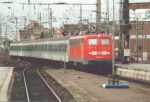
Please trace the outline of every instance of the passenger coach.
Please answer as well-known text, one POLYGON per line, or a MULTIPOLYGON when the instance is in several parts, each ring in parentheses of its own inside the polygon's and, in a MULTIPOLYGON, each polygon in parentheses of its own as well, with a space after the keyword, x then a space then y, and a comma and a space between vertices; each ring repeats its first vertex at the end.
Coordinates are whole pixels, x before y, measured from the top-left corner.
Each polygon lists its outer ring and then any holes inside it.
POLYGON ((86 65, 95 62, 111 62, 112 56, 112 37, 109 35, 103 35, 90 34, 86 35, 76 36, 69 37, 57 38, 53 38, 45 40, 28 41, 11 43, 12 44, 10 44, 9 55, 14 56, 31 57, 36 58, 47 59, 57 61, 63 61, 67 62, 80 63, 86 65))

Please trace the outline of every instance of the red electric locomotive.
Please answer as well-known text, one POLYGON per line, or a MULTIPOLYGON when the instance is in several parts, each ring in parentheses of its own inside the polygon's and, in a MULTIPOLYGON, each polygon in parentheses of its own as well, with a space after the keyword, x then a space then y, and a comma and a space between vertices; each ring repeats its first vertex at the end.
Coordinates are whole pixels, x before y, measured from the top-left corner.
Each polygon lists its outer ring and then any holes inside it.
MULTIPOLYGON (((93 69, 97 71, 97 68, 103 71, 100 72, 106 72, 105 69, 109 67, 101 68, 97 67, 97 65, 103 66, 104 67, 102 64, 106 62, 109 62, 107 65, 112 62, 112 39, 111 35, 89 34, 87 35, 83 35, 68 37, 47 39, 28 42, 24 42, 12 43, 10 46, 9 55, 14 56, 20 56, 34 58, 47 59, 53 61, 62 62, 66 62, 68 66, 73 64, 71 63, 75 63, 76 65, 80 65, 86 68, 88 68, 84 66, 90 66, 89 68, 90 70, 93 69), (91 67, 92 64, 92 68, 91 67), (94 68, 93 66, 94 64, 94 68)), ((110 66, 108 70, 112 69, 110 68, 110 66)))
POLYGON ((93 63, 97 62, 95 63, 102 62, 110 62, 111 64, 112 58, 112 37, 109 35, 99 35, 93 34, 89 34, 87 35, 75 36, 70 38, 69 41, 70 48, 69 49, 69 60, 74 62, 76 63, 80 62, 79 63, 85 64, 84 65, 93 63))

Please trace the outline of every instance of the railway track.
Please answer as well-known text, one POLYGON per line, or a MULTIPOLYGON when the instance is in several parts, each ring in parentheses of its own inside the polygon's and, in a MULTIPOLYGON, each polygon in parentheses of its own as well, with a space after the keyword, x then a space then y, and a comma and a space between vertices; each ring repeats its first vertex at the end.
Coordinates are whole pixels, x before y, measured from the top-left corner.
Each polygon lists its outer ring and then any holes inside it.
MULTIPOLYGON (((40 74, 38 70, 38 67, 39 63, 38 65, 34 63, 38 63, 42 61, 42 66, 47 66, 52 65, 54 68, 54 63, 52 64, 46 62, 46 63, 42 60, 36 62, 35 62, 36 61, 31 62, 35 64, 33 64, 29 67, 24 70, 24 78, 22 77, 23 78, 18 80, 20 81, 20 83, 22 83, 26 82, 26 87, 24 87, 24 84, 22 84, 18 85, 22 87, 19 88, 23 90, 18 93, 23 93, 24 96, 21 96, 23 100, 30 102, 31 101, 43 101, 62 102, 60 101, 64 99, 61 98, 60 100, 56 94, 54 96, 52 89, 47 87, 49 87, 49 85, 42 82, 47 82, 42 80, 44 80, 44 79, 40 74), (24 82, 22 82, 20 80, 24 80, 24 82), (52 92, 48 91, 51 90, 52 92), (26 91, 27 93, 27 94, 25 93, 26 91)), ((130 82, 135 83, 134 80, 126 80, 121 78, 121 80, 124 80, 129 82, 130 84, 130 82)), ((18 73, 17 72, 18 77, 21 77, 23 73, 22 74, 22 70, 20 70, 20 74, 18 73)), ((57 64, 56 63, 56 68, 61 67, 62 69, 62 66, 57 64)), ((96 72, 96 74, 98 74, 95 70, 92 73, 92 74, 95 74, 95 73, 96 72)), ((100 66, 100 68, 107 67, 109 66, 100 66)), ((84 71, 90 73, 92 72, 88 72, 92 70, 89 70, 87 71, 84 71)), ((17 100, 22 101, 20 97, 20 99, 18 98, 17 100)), ((141 83, 146 86, 148 86, 144 83, 141 83)), ((106 77, 106 75, 102 75, 104 74, 101 75, 106 77)), ((16 99, 14 99, 15 100, 16 102, 16 99)), ((95 65, 94 67, 96 67, 95 65)), ((62 101, 64 102, 66 101, 64 101, 62 101)), ((57 93, 58 95, 58 92, 57 93)))
POLYGON ((46 102, 44 101, 55 102, 62 102, 61 100, 53 90, 44 79, 40 73, 38 69, 38 66, 36 65, 32 65, 31 67, 24 69, 23 73, 23 77, 25 85, 26 95, 27 102, 38 101, 42 101, 46 102))
MULTIPOLYGON (((9 102, 38 102, 36 101, 41 102, 76 102, 76 101, 68 91, 55 80, 50 76, 46 73, 45 74, 42 68, 43 66, 47 66, 48 64, 43 62, 40 64, 39 65, 39 61, 35 60, 15 59, 17 60, 4 61, 0 62, 1 65, 14 67, 13 74, 14 79, 13 84, 13 86, 10 94, 10 98, 9 102), (7 62, 9 63, 4 63, 7 62), (39 66, 39 70, 38 68, 39 66)), ((41 63, 41 60, 40 61, 41 63)))

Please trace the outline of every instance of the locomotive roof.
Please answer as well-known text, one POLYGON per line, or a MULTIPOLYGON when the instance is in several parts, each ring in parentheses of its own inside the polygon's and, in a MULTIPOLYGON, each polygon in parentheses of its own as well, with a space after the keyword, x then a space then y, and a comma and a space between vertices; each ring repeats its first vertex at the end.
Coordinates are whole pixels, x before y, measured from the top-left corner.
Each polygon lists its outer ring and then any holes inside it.
POLYGON ((12 42, 15 43, 33 43, 40 42, 53 41, 66 40, 70 38, 68 37, 57 37, 55 38, 43 39, 34 40, 24 41, 12 42))
POLYGON ((99 37, 106 36, 110 36, 112 35, 108 35, 98 34, 88 34, 86 35, 82 35, 70 37, 70 39, 78 39, 91 37, 99 37))
POLYGON ((98 37, 105 36, 110 36, 112 35, 108 35, 96 34, 85 34, 87 35, 82 35, 67 37, 60 37, 45 39, 41 39, 35 40, 25 41, 13 42, 14 44, 17 43, 36 43, 37 41, 37 43, 41 42, 54 41, 61 41, 71 39, 79 39, 91 37, 96 37, 100 36, 98 37))

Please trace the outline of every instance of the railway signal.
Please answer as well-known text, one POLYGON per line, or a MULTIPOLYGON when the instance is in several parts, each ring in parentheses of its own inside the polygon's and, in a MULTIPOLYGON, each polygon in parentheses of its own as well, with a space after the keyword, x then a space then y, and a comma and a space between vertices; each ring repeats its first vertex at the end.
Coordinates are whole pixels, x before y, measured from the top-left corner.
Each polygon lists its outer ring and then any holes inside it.
POLYGON ((119 43, 120 47, 120 52, 121 62, 125 64, 128 64, 130 62, 130 58, 128 57, 130 57, 130 53, 127 52, 130 52, 129 43, 130 36, 129 33, 129 0, 125 0, 121 2, 120 7, 121 13, 122 11, 120 18, 120 45, 119 43))

